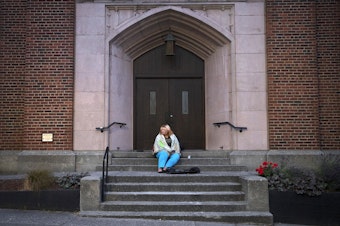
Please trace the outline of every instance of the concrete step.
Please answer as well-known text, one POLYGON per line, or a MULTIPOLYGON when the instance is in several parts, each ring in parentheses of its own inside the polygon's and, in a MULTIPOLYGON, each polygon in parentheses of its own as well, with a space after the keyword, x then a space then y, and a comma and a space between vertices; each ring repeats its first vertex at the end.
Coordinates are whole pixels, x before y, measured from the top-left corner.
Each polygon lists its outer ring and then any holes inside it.
MULTIPOLYGON (((230 160, 225 158, 197 158, 191 157, 190 159, 186 158, 180 158, 179 163, 178 161, 177 165, 230 165, 230 160)), ((157 165, 157 158, 145 158, 139 157, 141 158, 112 158, 111 165, 157 165)))
POLYGON ((161 191, 157 192, 149 191, 145 191, 143 192, 106 192, 105 201, 160 201, 158 200, 165 201, 178 201, 195 202, 218 201, 244 201, 245 195, 243 192, 237 191, 223 191, 211 192, 207 191, 199 192, 186 191, 180 192, 167 192, 161 191))
MULTIPOLYGON (((268 212, 251 212, 247 211, 248 205, 247 196, 243 191, 240 176, 249 176, 246 167, 240 166, 230 165, 229 158, 229 152, 225 151, 213 151, 192 150, 188 151, 183 151, 180 162, 176 165, 175 169, 189 169, 192 167, 199 167, 202 173, 194 174, 169 174, 157 172, 157 159, 152 156, 150 151, 112 151, 110 160, 108 181, 105 185, 104 202, 100 203, 99 211, 82 211, 80 214, 84 216, 126 218, 137 218, 171 220, 208 221, 247 225, 271 225, 273 220, 272 214, 268 212), (190 155, 190 160, 186 157, 190 155)), ((100 165, 97 170, 103 170, 100 165)))
POLYGON ((180 182, 184 183, 199 182, 211 182, 209 183, 218 182, 239 182, 239 176, 247 175, 247 172, 243 171, 224 172, 212 171, 205 171, 198 174, 170 174, 153 172, 139 171, 136 172, 132 171, 117 171, 113 172, 109 172, 108 178, 108 182, 111 183, 129 182, 140 183, 158 182, 160 183, 165 182, 169 183, 170 182, 180 182))
POLYGON ((82 211, 79 213, 81 216, 92 217, 100 217, 123 218, 132 218, 155 219, 162 220, 193 221, 214 222, 229 223, 235 225, 257 225, 268 226, 272 225, 273 220, 273 216, 268 212, 243 211, 227 212, 215 211, 217 212, 182 212, 178 211, 174 212, 144 211, 136 212, 137 211, 82 211))
MULTIPOLYGON (((191 158, 224 158, 228 159, 231 151, 221 150, 182 150, 181 153, 181 157, 183 158, 187 158, 190 154, 191 158)), ((117 150, 113 151, 110 151, 112 158, 155 158, 152 154, 151 150, 136 151, 137 150, 122 150, 118 151, 117 150)))
POLYGON ((230 182, 218 182, 208 183, 204 182, 200 183, 163 183, 155 182, 157 183, 150 182, 146 183, 142 183, 109 183, 105 185, 106 191, 115 191, 119 192, 126 191, 133 191, 137 192, 146 191, 166 191, 170 192, 170 191, 174 192, 185 191, 240 191, 241 187, 240 183, 230 182))
MULTIPOLYGON (((244 171, 247 169, 246 168, 242 166, 228 165, 201 165, 197 164, 193 165, 192 164, 188 165, 180 164, 173 167, 176 169, 189 169, 193 167, 198 167, 202 171, 244 171)), ((152 164, 154 165, 109 165, 108 168, 109 171, 143 171, 156 172, 158 168, 157 167, 157 163, 152 164)), ((97 166, 96 169, 98 171, 102 171, 102 166, 97 166)))
POLYGON ((243 201, 216 201, 194 202, 186 202, 180 201, 182 202, 166 201, 107 201, 101 204, 101 210, 106 211, 151 211, 170 212, 174 211, 197 212, 214 212, 219 211, 223 212, 242 211, 246 209, 246 203, 243 201))
MULTIPOLYGON (((230 165, 229 152, 222 150, 213 151, 195 150, 186 150, 182 152, 181 159, 175 167, 177 169, 189 169, 193 167, 199 167, 203 171, 245 171, 248 169, 243 166, 230 165), (190 156, 190 159, 187 157, 190 156)), ((109 151, 112 157, 109 162, 108 170, 111 171, 157 171, 157 159, 151 154, 151 150, 146 151, 109 151)), ((96 171, 102 171, 102 166, 97 166, 96 171)))

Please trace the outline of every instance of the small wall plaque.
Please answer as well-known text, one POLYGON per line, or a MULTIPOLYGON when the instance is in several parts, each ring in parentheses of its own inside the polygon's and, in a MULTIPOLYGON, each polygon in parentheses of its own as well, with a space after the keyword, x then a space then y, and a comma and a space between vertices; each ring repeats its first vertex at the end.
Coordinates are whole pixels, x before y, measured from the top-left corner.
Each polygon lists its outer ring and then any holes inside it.
POLYGON ((42 142, 53 142, 53 134, 51 133, 43 133, 42 136, 42 142))

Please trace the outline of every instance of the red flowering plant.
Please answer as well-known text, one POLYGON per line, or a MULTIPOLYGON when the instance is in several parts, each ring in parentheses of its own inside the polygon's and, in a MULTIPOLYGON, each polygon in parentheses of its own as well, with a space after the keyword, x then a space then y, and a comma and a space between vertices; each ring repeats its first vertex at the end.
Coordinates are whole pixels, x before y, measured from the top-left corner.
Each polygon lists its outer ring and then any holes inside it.
POLYGON ((259 176, 268 177, 272 175, 273 175, 274 169, 277 168, 278 168, 278 164, 276 163, 265 161, 257 168, 256 167, 256 171, 257 171, 259 176))
POLYGON ((269 190, 275 190, 283 192, 288 191, 293 191, 299 194, 304 194, 310 196, 317 196, 321 194, 326 191, 340 191, 340 158, 334 158, 334 156, 325 156, 325 157, 321 166, 319 170, 313 170, 307 169, 300 167, 300 168, 292 166, 288 167, 283 164, 279 167, 277 163, 272 162, 268 161, 264 161, 256 170, 259 176, 265 177, 268 181, 268 186, 269 190))

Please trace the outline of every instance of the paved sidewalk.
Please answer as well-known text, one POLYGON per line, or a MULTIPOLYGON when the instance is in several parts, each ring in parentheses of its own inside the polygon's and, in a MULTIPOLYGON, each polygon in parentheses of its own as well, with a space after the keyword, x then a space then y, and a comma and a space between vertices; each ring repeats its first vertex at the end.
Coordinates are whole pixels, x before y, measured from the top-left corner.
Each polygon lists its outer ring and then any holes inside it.
POLYGON ((157 225, 166 226, 180 225, 183 226, 217 226, 221 225, 226 226, 228 225, 231 226, 236 224, 211 223, 207 222, 177 221, 148 220, 138 219, 127 219, 105 218, 98 218, 80 217, 77 213, 67 212, 42 211, 32 210, 20 210, 4 209, 0 209, 0 225, 13 225, 20 226, 18 225, 29 226, 57 226, 61 225, 66 226, 90 226, 97 225, 106 226, 110 225, 119 226, 159 226, 157 225))
MULTIPOLYGON (((44 211, 34 210, 26 210, 4 209, 0 209, 0 226, 68 226, 92 226, 96 225, 107 226, 171 226, 175 225, 186 226, 240 226, 240 225, 244 226, 246 224, 230 224, 211 222, 178 221, 149 220, 137 219, 127 219, 105 218, 98 218, 80 217, 77 213, 67 212, 44 211)), ((286 226, 289 224, 275 224, 275 226, 286 226)))

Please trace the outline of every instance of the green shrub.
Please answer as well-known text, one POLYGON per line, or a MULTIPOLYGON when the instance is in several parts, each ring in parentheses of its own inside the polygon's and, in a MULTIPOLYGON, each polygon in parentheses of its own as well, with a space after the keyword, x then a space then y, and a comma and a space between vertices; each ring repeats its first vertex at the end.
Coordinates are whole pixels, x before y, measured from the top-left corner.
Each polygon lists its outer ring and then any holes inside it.
POLYGON ((324 179, 325 183, 327 183, 327 191, 332 191, 332 192, 336 191, 340 191, 340 156, 328 155, 324 156, 324 157, 319 169, 318 174, 318 175, 324 179))
POLYGON ((47 170, 34 170, 30 172, 29 172, 26 178, 25 183, 25 188, 29 190, 37 191, 47 189, 53 186, 54 184, 54 178, 52 174, 47 170))
POLYGON ((87 172, 86 173, 68 174, 64 176, 59 177, 56 181, 59 186, 65 189, 78 189, 80 186, 80 182, 81 178, 89 175, 87 172))
POLYGON ((299 194, 305 194, 309 196, 316 196, 321 194, 326 191, 340 191, 340 159, 333 156, 329 157, 325 157, 318 171, 296 168, 292 167, 288 168, 282 168, 278 166, 278 164, 270 162, 265 162, 260 165, 256 170, 259 176, 267 177, 268 182, 268 187, 270 190, 287 191, 293 191, 299 194))
POLYGON ((309 196, 314 196, 321 195, 325 190, 328 184, 321 177, 317 176, 315 172, 311 170, 307 170, 295 168, 286 168, 284 169, 279 169, 275 170, 273 174, 267 177, 268 181, 269 189, 273 190, 284 191, 293 191, 299 194, 305 194, 309 196))

